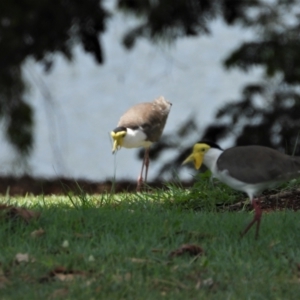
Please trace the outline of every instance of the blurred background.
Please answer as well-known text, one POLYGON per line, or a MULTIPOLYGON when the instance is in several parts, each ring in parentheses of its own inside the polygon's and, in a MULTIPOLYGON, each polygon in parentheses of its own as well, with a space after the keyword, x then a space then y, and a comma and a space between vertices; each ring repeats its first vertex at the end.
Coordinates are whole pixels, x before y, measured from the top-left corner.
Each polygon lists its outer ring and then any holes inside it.
POLYGON ((249 1, 219 0, 118 0, 57 1, 43 0, 25 0, 19 4, 9 1, 2 1, 0 5, 0 114, 1 120, 0 173, 1 177, 26 175, 38 178, 57 178, 84 179, 97 182, 113 178, 131 180, 136 180, 141 166, 142 149, 123 149, 113 156, 111 152, 112 144, 109 132, 115 128, 121 115, 131 106, 140 102, 150 101, 162 95, 173 104, 161 141, 152 148, 149 180, 180 178, 192 179, 193 169, 180 167, 180 163, 195 142, 201 139, 209 139, 217 142, 224 148, 235 145, 258 144, 272 147, 286 153, 300 155, 298 140, 300 129, 300 9, 298 1, 290 0, 249 1))

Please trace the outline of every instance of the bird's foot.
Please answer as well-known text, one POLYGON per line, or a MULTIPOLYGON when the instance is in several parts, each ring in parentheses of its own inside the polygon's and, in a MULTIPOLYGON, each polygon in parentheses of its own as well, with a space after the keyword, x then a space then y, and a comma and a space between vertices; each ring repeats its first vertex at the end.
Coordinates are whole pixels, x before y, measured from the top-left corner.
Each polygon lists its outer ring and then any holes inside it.
POLYGON ((243 237, 249 230, 254 224, 255 222, 257 223, 256 228, 255 239, 258 239, 259 229, 261 220, 262 212, 259 201, 259 199, 257 203, 254 199, 252 203, 255 213, 253 219, 247 226, 241 234, 241 237, 243 237))
POLYGON ((141 190, 141 188, 143 184, 144 183, 143 178, 142 176, 139 176, 137 182, 137 190, 136 188, 137 192, 140 192, 141 190))

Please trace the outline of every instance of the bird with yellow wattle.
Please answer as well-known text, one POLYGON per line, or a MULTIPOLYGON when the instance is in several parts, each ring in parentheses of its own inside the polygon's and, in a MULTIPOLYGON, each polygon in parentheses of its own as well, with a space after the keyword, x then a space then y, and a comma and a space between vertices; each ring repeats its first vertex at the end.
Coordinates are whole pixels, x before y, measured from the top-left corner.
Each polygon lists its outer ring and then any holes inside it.
POLYGON ((255 145, 234 147, 224 150, 214 142, 206 141, 200 141, 194 145, 192 153, 184 160, 182 164, 193 162, 196 169, 199 169, 203 163, 211 172, 213 177, 217 179, 234 189, 245 192, 249 197, 255 212, 253 219, 241 234, 243 237, 256 221, 257 224, 255 237, 257 238, 258 236, 262 213, 259 201, 259 198, 253 198, 266 189, 273 188, 279 184, 294 178, 300 177, 300 157, 289 156, 273 149, 267 147, 255 145))
POLYGON ((161 136, 167 120, 172 104, 163 97, 162 96, 151 102, 140 103, 129 108, 121 117, 116 128, 110 133, 113 140, 113 147, 112 152, 114 153, 122 147, 127 148, 133 148, 144 147, 145 151, 141 171, 137 181, 137 191, 140 191, 142 184, 147 181, 149 162, 149 150, 151 145, 159 140, 161 136), (145 175, 143 179, 144 167, 145 169, 145 175))

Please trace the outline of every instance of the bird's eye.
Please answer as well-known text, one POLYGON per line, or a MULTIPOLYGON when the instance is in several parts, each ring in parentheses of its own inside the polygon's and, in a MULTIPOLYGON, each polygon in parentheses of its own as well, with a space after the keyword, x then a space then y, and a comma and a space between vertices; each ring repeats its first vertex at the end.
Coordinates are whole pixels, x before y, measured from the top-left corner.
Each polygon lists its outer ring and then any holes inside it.
POLYGON ((205 148, 202 148, 201 151, 204 152, 205 152, 205 148))

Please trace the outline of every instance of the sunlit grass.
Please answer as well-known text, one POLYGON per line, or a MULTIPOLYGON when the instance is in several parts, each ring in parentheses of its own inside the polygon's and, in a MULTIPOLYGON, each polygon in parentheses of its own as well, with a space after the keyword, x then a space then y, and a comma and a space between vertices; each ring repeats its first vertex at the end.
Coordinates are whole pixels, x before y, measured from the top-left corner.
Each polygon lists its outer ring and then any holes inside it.
POLYGON ((219 208, 246 198, 243 194, 235 192, 223 185, 216 183, 212 186, 206 177, 200 179, 191 189, 184 189, 178 184, 167 185, 163 190, 156 189, 141 193, 134 193, 89 195, 82 191, 76 195, 68 192, 63 196, 42 196, 11 197, 7 195, 0 198, 1 203, 24 207, 41 213, 40 218, 31 220, 28 224, 21 219, 6 218, 2 213, 0 220, 0 291, 1 299, 131 299, 296 299, 300 292, 300 242, 299 238, 300 222, 299 213, 286 210, 263 215, 260 238, 254 241, 254 232, 250 231, 242 240, 238 234, 251 219, 252 214, 244 211, 230 212, 219 208), (193 244, 201 246, 205 254, 197 258, 187 254, 170 259, 169 253, 184 244, 193 244), (29 260, 25 262, 17 262, 16 257, 17 253, 28 254, 29 260), (45 232, 41 235, 33 238, 32 233, 41 229, 45 232), (63 268, 63 272, 55 275, 54 270, 58 267, 63 268))

